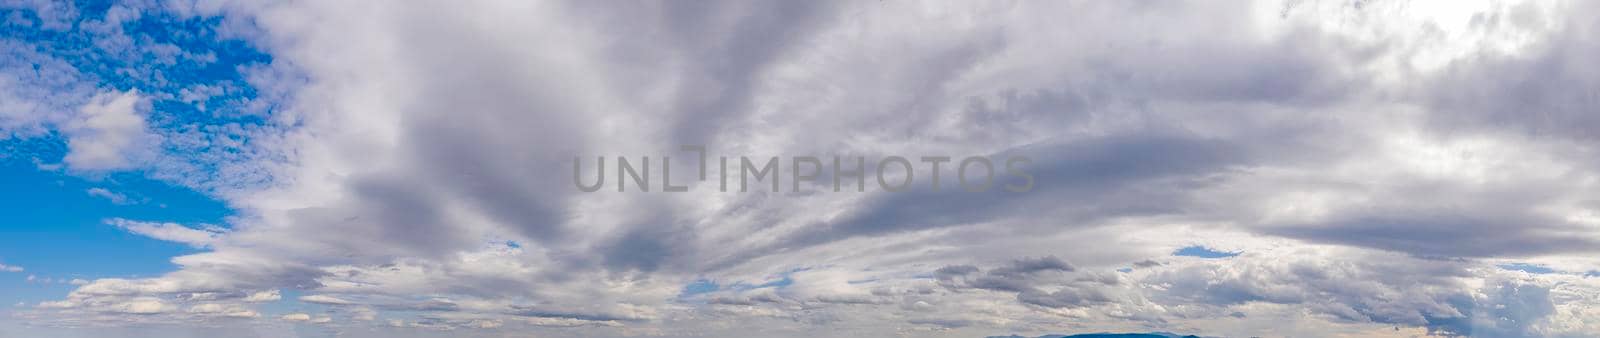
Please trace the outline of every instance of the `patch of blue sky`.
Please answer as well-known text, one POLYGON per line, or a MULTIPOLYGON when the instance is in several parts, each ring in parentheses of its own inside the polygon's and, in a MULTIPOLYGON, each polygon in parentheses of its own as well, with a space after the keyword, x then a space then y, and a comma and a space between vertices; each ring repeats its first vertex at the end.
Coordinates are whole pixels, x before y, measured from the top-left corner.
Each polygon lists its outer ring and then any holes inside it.
MULTIPOLYGON (((254 90, 245 84, 245 77, 241 70, 245 66, 270 63, 272 58, 245 40, 219 35, 214 28, 222 23, 219 17, 181 17, 164 11, 147 9, 137 10, 136 18, 113 26, 105 26, 110 2, 79 2, 79 19, 71 29, 59 30, 44 26, 33 11, 22 9, 0 9, 0 17, 22 17, 21 22, 6 20, 3 32, 5 38, 27 42, 39 52, 67 62, 79 72, 90 77, 101 87, 124 90, 137 89, 147 93, 174 93, 198 85, 222 85, 233 89, 224 98, 247 99, 255 95, 254 90)), ((219 115, 206 120, 232 117, 219 115)), ((183 108, 179 105, 165 108, 183 108)))
POLYGON ((170 162, 114 172, 76 173, 61 169, 59 164, 68 151, 65 136, 55 131, 0 136, 0 205, 6 206, 0 224, 0 263, 26 268, 21 273, 0 273, 0 303, 33 302, 57 299, 71 289, 70 280, 115 277, 150 277, 176 269, 169 259, 201 250, 186 245, 142 237, 104 223, 110 218, 225 226, 231 210, 190 177, 212 177, 223 163, 245 155, 252 129, 263 128, 274 105, 258 101, 259 94, 249 82, 249 70, 267 67, 273 58, 247 41, 217 31, 221 17, 183 17, 154 8, 136 9, 137 15, 115 14, 110 16, 134 18, 111 26, 105 25, 115 4, 105 1, 82 1, 69 4, 76 9, 65 25, 51 24, 29 8, 0 8, 0 46, 9 47, 0 54, 0 69, 14 74, 51 109, 70 110, 97 92, 135 90, 151 99, 147 124, 166 140, 161 146, 170 162))
MULTIPOLYGON (((22 8, 0 9, 0 18, 6 18, 0 36, 10 44, 31 50, 0 54, 0 64, 7 68, 62 73, 32 78, 58 92, 76 92, 76 97, 50 96, 51 104, 78 104, 99 91, 137 91, 150 99, 151 108, 145 119, 151 128, 166 139, 160 149, 171 155, 166 163, 161 163, 158 177, 193 186, 203 186, 210 181, 193 179, 218 170, 221 163, 236 162, 248 157, 250 138, 268 126, 269 116, 278 105, 263 99, 249 80, 252 72, 271 71, 272 57, 244 39, 219 32, 222 17, 185 17, 154 8, 141 8, 114 15, 110 2, 88 1, 75 3, 79 17, 68 29, 49 26, 31 10, 22 8)), ((60 135, 52 134, 21 141, 42 142, 65 142, 60 135)))
POLYGON ((1243 252, 1230 252, 1220 251, 1198 245, 1180 248, 1172 253, 1173 256, 1181 256, 1205 258, 1211 259, 1232 257, 1240 255, 1243 252))
POLYGON ((720 285, 714 281, 706 279, 699 279, 684 286, 680 292, 679 297, 681 298, 685 298, 707 293, 714 292, 721 289, 720 285))
POLYGON ((319 304, 302 302, 297 299, 305 295, 302 291, 293 289, 280 289, 280 300, 267 302, 260 305, 257 310, 267 317, 275 317, 290 313, 301 313, 316 314, 322 312, 327 311, 328 306, 319 304))
POLYGON ((808 270, 805 268, 801 268, 783 272, 776 279, 759 284, 752 284, 742 281, 727 285, 722 285, 712 280, 703 278, 687 284, 680 290, 679 299, 691 298, 698 295, 726 290, 740 291, 767 288, 783 288, 791 285, 795 282, 791 276, 793 273, 808 270))
POLYGON ((0 300, 8 303, 53 300, 70 291, 69 280, 114 277, 151 277, 177 268, 169 261, 172 257, 199 251, 187 245, 148 238, 105 224, 106 219, 121 218, 194 224, 207 223, 216 224, 232 213, 224 204, 195 191, 148 179, 133 173, 112 174, 92 180, 50 171, 40 171, 31 163, 16 161, 0 161, 0 198, 5 210, 0 228, 0 263, 24 267, 21 273, 0 273, 0 300), (102 189, 112 197, 91 193, 91 189, 102 189), (30 275, 37 277, 32 282, 25 279, 30 275))
POLYGON ((1507 270, 1520 271, 1536 274, 1549 274, 1557 272, 1549 267, 1534 264, 1524 263, 1510 263, 1508 264, 1504 264, 1498 265, 1499 268, 1507 270))

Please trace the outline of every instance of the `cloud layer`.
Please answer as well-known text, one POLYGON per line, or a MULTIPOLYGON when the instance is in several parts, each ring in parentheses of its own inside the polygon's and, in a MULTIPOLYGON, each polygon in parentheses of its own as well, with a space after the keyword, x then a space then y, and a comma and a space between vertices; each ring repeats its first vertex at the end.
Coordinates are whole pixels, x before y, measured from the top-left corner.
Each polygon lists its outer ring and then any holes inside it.
MULTIPOLYGON (((77 171, 147 170, 151 176, 211 193, 240 211, 225 228, 147 220, 108 219, 109 226, 206 250, 173 259, 179 270, 152 278, 100 279, 16 315, 53 327, 160 325, 251 331, 317 326, 298 335, 487 335, 526 331, 555 336, 887 336, 1157 330, 1218 335, 1379 336, 1402 330, 1443 335, 1576 337, 1600 329, 1600 264, 1591 258, 1600 247, 1593 127, 1597 87, 1594 3, 1547 2, 1438 5, 1408 2, 766 2, 641 3, 626 7, 594 2, 483 2, 177 1, 108 9, 203 19, 218 41, 244 41, 271 56, 269 62, 237 67, 246 79, 219 87, 167 85, 169 93, 84 87, 71 67, 18 67, 22 60, 48 66, 56 56, 10 48, 0 73, 1 127, 14 139, 63 132, 69 152, 59 162, 77 171), (690 192, 580 192, 571 184, 571 160, 580 156, 695 158, 679 145, 703 145, 710 156, 1029 156, 1036 185, 1029 193, 951 193, 918 186, 907 192, 831 192, 831 176, 802 193, 722 192, 674 160, 673 182, 689 182, 690 192), (182 128, 142 102, 153 99, 250 115, 252 124, 182 128), (1189 246, 1240 254, 1209 257, 1171 254, 1189 246), (250 87, 251 100, 212 95, 228 86, 250 87), (1546 274, 1498 268, 1507 263, 1537 264, 1546 274), (37 86, 78 88, 69 99, 37 86)), ((22 9, 48 30, 58 12, 42 5, 22 9)), ((102 36, 120 34, 108 13, 102 36)), ((124 50, 149 50, 134 38, 124 50)), ((204 58, 181 50, 168 58, 204 58)))

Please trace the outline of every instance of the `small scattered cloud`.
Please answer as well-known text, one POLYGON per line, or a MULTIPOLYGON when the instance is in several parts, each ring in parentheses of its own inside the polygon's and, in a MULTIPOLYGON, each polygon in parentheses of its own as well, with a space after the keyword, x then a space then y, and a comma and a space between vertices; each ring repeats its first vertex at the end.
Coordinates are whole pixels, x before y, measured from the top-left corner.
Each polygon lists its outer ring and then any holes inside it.
POLYGON ((24 268, 19 266, 13 266, 4 264, 0 264, 0 272, 20 272, 24 271, 24 268))
POLYGON ((243 299, 246 302, 256 303, 276 301, 281 300, 281 294, 279 290, 271 290, 267 291, 262 291, 253 293, 243 299))
POLYGON ((97 187, 85 190, 88 195, 105 199, 116 205, 123 205, 132 204, 132 202, 126 195, 118 193, 102 188, 97 187))

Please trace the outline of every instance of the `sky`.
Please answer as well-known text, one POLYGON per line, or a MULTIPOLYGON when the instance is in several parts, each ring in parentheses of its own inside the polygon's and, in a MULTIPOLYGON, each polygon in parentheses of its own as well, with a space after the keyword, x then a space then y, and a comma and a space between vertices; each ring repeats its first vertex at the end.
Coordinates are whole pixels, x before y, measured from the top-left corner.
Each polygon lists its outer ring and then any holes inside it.
POLYGON ((971 337, 1109 332, 1163 332, 1230 337, 1586 337, 1600 327, 1600 76, 1600 3, 1589 1, 685 1, 299 1, 197 0, 85 1, 0 0, 0 323, 0 337, 971 337), (719 171, 695 177, 700 154, 709 161, 777 158, 775 189, 719 190, 719 171), (819 164, 808 182, 800 158, 863 160, 862 189, 850 190, 850 175, 819 164), (961 183, 968 158, 990 159, 994 187, 976 193, 961 183), (906 169, 882 170, 892 157, 908 158, 906 169), (619 169, 650 162, 635 180, 619 169), (597 169, 604 189, 583 191, 597 169), (933 168, 927 156, 954 159, 933 168))

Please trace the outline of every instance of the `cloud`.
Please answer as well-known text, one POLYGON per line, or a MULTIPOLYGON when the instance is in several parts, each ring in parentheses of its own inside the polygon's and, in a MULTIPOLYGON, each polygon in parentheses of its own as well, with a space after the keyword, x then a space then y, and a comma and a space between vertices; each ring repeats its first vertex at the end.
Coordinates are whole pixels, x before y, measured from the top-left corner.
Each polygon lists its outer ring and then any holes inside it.
POLYGON ((131 202, 126 195, 113 192, 103 188, 91 188, 85 191, 91 196, 103 198, 114 204, 121 205, 129 204, 131 202))
POLYGON ((106 220, 106 223, 136 234, 160 240, 182 243, 197 247, 205 247, 216 243, 225 231, 214 227, 208 227, 201 229, 192 228, 174 223, 163 223, 135 221, 118 218, 106 220))
POLYGON ((24 268, 18 266, 14 266, 2 264, 0 264, 0 272, 20 272, 24 271, 24 268))
POLYGON ((63 128, 68 134, 69 151, 63 161, 71 168, 77 170, 106 170, 134 168, 138 158, 159 142, 159 136, 150 133, 144 117, 140 112, 146 100, 136 91, 97 94, 79 109, 79 117, 67 122, 63 128))
POLYGON ((264 291, 252 293, 242 300, 254 303, 277 301, 281 299, 281 294, 279 290, 271 290, 267 291, 264 291))
MULTIPOLYGON (((807 336, 844 327, 861 336, 888 336, 906 328, 953 336, 1154 327, 1228 336, 1349 334, 1402 327, 1424 333, 1494 336, 1556 336, 1592 332, 1593 281, 1561 273, 1529 275, 1496 267, 1508 260, 1572 271, 1593 271, 1595 166, 1584 113, 1595 85, 1587 62, 1592 5, 1553 3, 1490 6, 1456 17, 1391 3, 1088 3, 722 2, 618 7, 588 2, 406 4, 187 2, 130 13, 203 17, 210 34, 260 47, 271 61, 240 66, 242 81, 108 91, 26 42, 9 40, 0 91, 9 115, 0 124, 13 135, 64 134, 70 170, 136 170, 211 194, 239 210, 225 228, 111 218, 106 223, 136 234, 202 249, 172 260, 178 269, 155 277, 97 279, 35 309, 40 319, 213 324, 217 317, 257 317, 284 294, 329 308, 328 316, 289 312, 279 320, 361 326, 380 318, 394 330, 497 330, 575 335, 807 336), (925 179, 908 192, 831 192, 831 176, 795 193, 718 193, 716 180, 697 181, 679 144, 703 144, 712 156, 1029 156, 1036 189, 1026 194, 935 192, 925 179), (673 180, 691 185, 691 192, 580 193, 570 184, 570 161, 579 156, 673 157, 673 180), (246 117, 241 124, 187 121, 155 108, 157 102, 246 117), (684 292, 702 280, 715 287, 684 292)), ((115 17, 86 22, 113 52, 141 55, 126 74, 166 73, 147 64, 202 64, 203 59, 125 39, 115 17)), ((957 169, 943 167, 946 189, 957 169)))
POLYGON ((1115 289, 1106 287, 1124 283, 1118 275, 1103 275, 1090 272, 1077 272, 1074 267, 1052 256, 1041 258, 1023 258, 981 274, 981 269, 970 266, 953 266, 942 268, 936 271, 940 284, 948 288, 959 290, 967 288, 1009 293, 1015 293, 1018 301, 1025 304, 1053 308, 1089 307, 1096 304, 1116 302, 1120 296, 1108 291, 1115 289))
POLYGON ((1593 239, 1569 235, 1574 231, 1583 232, 1587 226, 1550 218, 1546 216, 1509 211, 1504 215, 1490 206, 1469 210, 1452 209, 1442 210, 1429 210, 1421 207, 1398 212, 1371 211, 1367 213, 1351 213, 1325 223, 1289 226, 1272 229, 1266 232, 1319 241, 1365 246, 1431 255, 1450 256, 1513 256, 1543 254, 1559 252, 1586 252, 1600 244, 1593 239), (1486 233, 1498 234, 1490 238, 1477 235, 1486 233))
POLYGON ((212 303, 205 303, 192 306, 186 312, 193 314, 210 315, 234 318, 256 318, 261 316, 258 312, 237 306, 212 303))
POLYGON ((307 296, 303 296, 298 299, 302 302, 329 305, 349 305, 355 303, 342 299, 325 295, 309 295, 307 296))
POLYGON ((155 315, 169 312, 174 310, 173 306, 159 299, 151 297, 136 297, 120 301, 93 305, 102 311, 135 315, 155 315))
POLYGON ((84 84, 85 80, 70 64, 28 46, 27 42, 4 38, 0 43, 6 51, 3 55, 8 62, 0 63, 0 99, 0 130, 6 139, 41 136, 70 118, 95 90, 94 86, 84 84))

